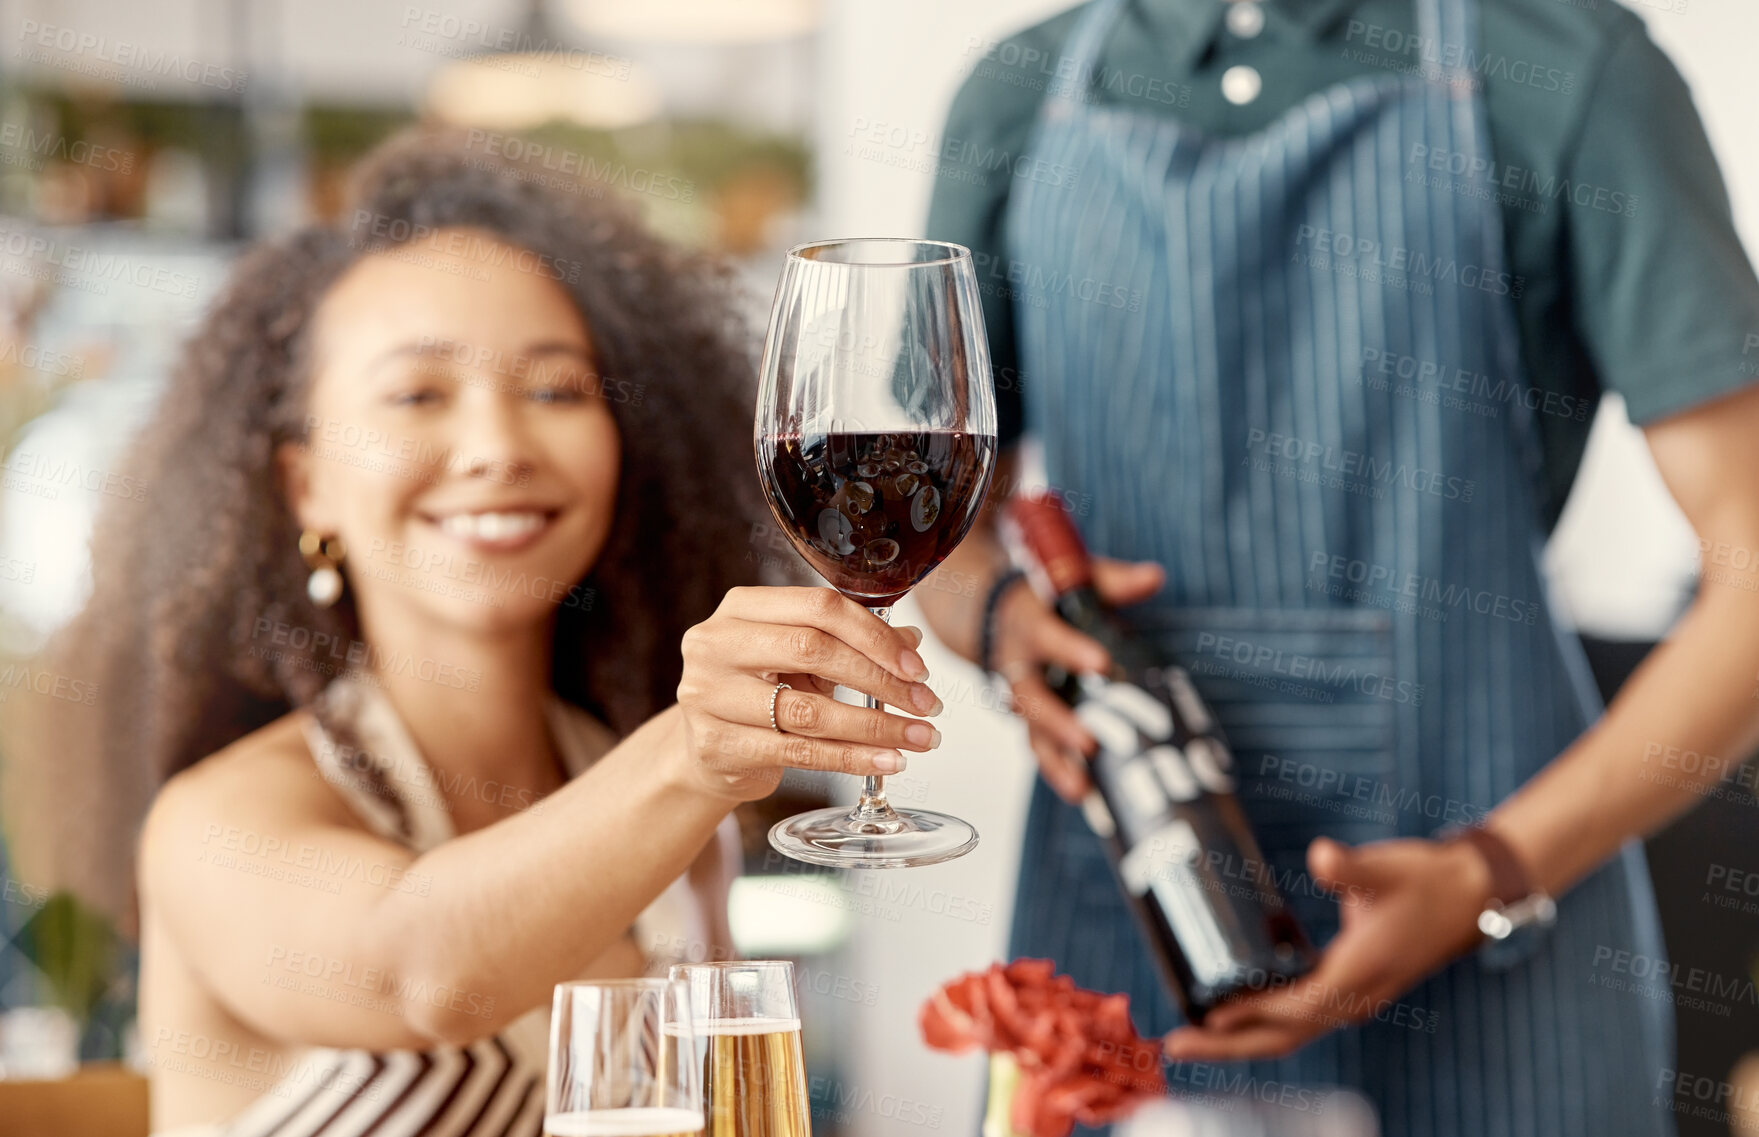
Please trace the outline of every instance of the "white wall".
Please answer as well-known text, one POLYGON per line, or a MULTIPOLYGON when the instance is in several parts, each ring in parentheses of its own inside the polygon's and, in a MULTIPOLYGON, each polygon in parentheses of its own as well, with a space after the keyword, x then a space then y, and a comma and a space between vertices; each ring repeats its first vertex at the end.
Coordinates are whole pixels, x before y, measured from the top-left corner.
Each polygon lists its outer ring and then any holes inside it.
MULTIPOLYGON (((940 807, 975 822, 985 840, 977 852, 951 865, 869 876, 871 914, 858 916, 851 974, 879 987, 876 1006, 855 1008, 848 1017, 850 1065, 841 1093, 850 1126, 861 1137, 920 1137, 924 1128, 969 1133, 981 1108, 980 1060, 933 1055, 918 1043, 914 1020, 918 1003, 943 979, 1002 957, 1026 796, 1033 773, 1017 724, 979 705, 976 670, 933 646, 926 654, 938 689, 951 690, 941 750, 915 759, 906 779, 910 803, 940 807)), ((822 91, 816 137, 823 191, 807 237, 921 232, 932 182, 934 141, 957 82, 976 61, 968 42, 994 39, 1066 6, 1063 0, 889 0, 830 0, 820 47, 822 91), (851 146, 877 130, 885 163, 850 153, 851 146)), ((1552 552, 1554 572, 1580 622, 1597 630, 1653 633, 1671 612, 1692 559, 1692 537, 1664 492, 1638 437, 1616 407, 1596 428, 1590 462, 1552 552)), ((1750 54, 1759 37, 1759 5, 1752 0, 1688 0, 1686 13, 1643 9, 1657 37, 1691 82, 1730 183, 1748 248, 1759 248, 1759 152, 1750 118, 1759 93, 1750 54)), ((921 622, 910 609, 899 609, 899 621, 921 622)))
MULTIPOLYGON (((1548 565, 1561 597, 1582 627, 1611 636, 1647 637, 1666 627, 1690 583, 1697 553, 1693 533, 1661 482, 1640 435, 1623 416, 1622 403, 1614 397, 1597 420, 1579 482, 1548 550, 1548 565)), ((1749 0, 1644 0, 1629 5, 1646 19, 1652 38, 1671 56, 1689 84, 1730 190, 1736 223, 1750 259, 1759 251, 1759 151, 1750 113, 1759 89, 1751 63, 1751 50, 1759 40, 1759 5, 1749 0)))

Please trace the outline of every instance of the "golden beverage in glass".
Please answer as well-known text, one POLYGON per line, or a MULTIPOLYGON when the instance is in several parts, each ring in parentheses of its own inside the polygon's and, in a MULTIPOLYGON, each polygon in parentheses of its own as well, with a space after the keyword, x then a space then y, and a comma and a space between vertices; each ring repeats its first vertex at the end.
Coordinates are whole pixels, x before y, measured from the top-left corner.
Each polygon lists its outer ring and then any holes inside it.
POLYGON ((689 984, 695 1051, 702 1087, 706 1137, 810 1137, 810 1105, 807 1095, 800 1020, 794 996, 792 966, 785 961, 753 961, 723 964, 679 965, 671 973, 689 984))
POLYGON ((810 1137, 809 1104, 807 1100, 800 1020, 722 1019, 697 1024, 707 1137, 810 1137))

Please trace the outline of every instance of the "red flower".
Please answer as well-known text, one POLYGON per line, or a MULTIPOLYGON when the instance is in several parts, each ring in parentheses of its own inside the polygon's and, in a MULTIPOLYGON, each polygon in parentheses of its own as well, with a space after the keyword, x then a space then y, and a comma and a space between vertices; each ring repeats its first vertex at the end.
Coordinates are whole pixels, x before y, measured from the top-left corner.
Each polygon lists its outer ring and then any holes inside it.
POLYGON ((1138 1037, 1128 1016, 1128 996, 1101 994, 1076 987, 1071 977, 1054 975, 1054 961, 1023 959, 961 976, 940 988, 922 1007, 918 1019, 924 1041, 932 1048, 957 1053, 977 1048, 1014 1055, 1022 1075, 1013 1103, 1013 1129, 1033 1137, 1068 1137, 1075 1123, 1102 1125, 1126 1116, 1141 1100, 1166 1093, 1159 1045, 1138 1037))

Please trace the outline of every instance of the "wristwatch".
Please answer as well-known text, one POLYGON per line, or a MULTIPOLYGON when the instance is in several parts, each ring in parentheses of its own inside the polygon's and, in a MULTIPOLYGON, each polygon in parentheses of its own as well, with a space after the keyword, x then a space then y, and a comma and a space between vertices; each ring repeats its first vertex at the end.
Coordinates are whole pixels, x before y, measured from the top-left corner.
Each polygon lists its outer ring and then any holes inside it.
POLYGON ((1477 916, 1477 927, 1491 945, 1508 941, 1526 928, 1547 928, 1555 923, 1557 910, 1555 900, 1543 890, 1533 887, 1515 852, 1502 837, 1481 826, 1453 828, 1444 835, 1444 840, 1468 843, 1484 858, 1491 876, 1489 905, 1477 916))

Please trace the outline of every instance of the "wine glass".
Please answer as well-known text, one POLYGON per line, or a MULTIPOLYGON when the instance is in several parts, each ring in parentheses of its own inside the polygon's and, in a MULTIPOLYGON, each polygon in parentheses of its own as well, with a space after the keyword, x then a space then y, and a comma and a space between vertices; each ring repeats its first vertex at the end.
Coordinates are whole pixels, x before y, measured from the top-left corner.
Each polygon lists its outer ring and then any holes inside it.
POLYGON ((807 1092, 800 1016, 795 996, 793 968, 788 961, 737 961, 672 966, 670 976, 687 984, 694 1028, 694 1059, 701 1072, 706 1137, 811 1137, 810 1104, 807 1092))
MULTIPOLYGON (((956 244, 923 240, 870 238, 810 243, 791 249, 778 286, 765 345, 755 423, 755 447, 760 479, 779 525, 808 563, 839 591, 888 620, 891 607, 959 545, 980 511, 996 459, 996 421, 988 349, 970 251, 956 244)), ((962 856, 978 843, 974 827, 942 812, 895 808, 887 802, 882 777, 869 775, 857 806, 816 810, 781 821, 769 833, 773 847, 794 859, 837 867, 882 868, 927 865, 962 856)))
POLYGON ((563 983, 554 990, 544 1126, 545 1137, 700 1137, 704 1124, 699 1066, 694 1052, 690 992, 683 980, 658 978, 563 983))

